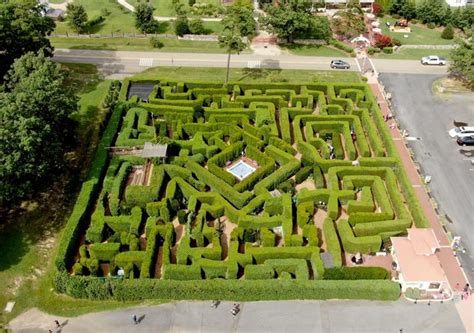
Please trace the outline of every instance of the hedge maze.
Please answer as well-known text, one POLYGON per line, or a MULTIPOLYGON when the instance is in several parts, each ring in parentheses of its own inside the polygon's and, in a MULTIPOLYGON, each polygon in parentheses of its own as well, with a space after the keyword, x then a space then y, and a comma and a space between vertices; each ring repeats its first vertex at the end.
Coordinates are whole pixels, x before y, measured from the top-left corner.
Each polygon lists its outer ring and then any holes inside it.
POLYGON ((375 101, 366 84, 304 84, 270 83, 265 84, 176 82, 169 80, 158 80, 146 103, 133 96, 126 102, 129 80, 123 83, 118 104, 113 112, 95 159, 89 178, 85 183, 65 231, 56 264, 61 273, 56 283, 58 290, 80 297, 134 299, 150 297, 262 299, 317 298, 368 298, 391 299, 398 297, 398 285, 389 281, 390 273, 379 267, 347 267, 345 253, 374 254, 390 236, 401 234, 414 223, 418 228, 427 226, 375 101), (166 158, 141 157, 142 147, 148 142, 166 147, 166 158), (104 276, 122 278, 109 280, 107 290, 93 282, 104 276), (78 285, 88 291, 80 293, 78 285), (280 295, 272 290, 280 287, 280 295), (175 291, 171 296, 166 288, 175 291))

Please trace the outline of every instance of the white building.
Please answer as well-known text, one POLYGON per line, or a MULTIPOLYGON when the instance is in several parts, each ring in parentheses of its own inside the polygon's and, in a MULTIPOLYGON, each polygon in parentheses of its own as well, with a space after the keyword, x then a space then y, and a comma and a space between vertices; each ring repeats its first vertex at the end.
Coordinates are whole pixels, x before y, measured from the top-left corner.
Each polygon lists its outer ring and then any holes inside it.
POLYGON ((474 0, 446 0, 446 2, 449 6, 454 7, 459 7, 471 5, 474 5, 474 0))
POLYGON ((398 275, 397 281, 401 284, 403 293, 408 288, 417 288, 423 291, 432 292, 440 291, 449 287, 448 281, 444 271, 441 266, 438 258, 435 253, 439 250, 440 245, 432 229, 425 229, 409 228, 407 237, 391 237, 392 245, 392 256, 398 268, 396 268, 398 275))

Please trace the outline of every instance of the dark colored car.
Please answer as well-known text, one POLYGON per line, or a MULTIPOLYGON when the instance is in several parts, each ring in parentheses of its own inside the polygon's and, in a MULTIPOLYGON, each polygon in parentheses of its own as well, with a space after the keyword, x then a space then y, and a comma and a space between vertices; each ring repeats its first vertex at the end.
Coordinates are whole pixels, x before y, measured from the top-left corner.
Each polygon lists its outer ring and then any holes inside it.
POLYGON ((474 136, 466 136, 462 137, 458 137, 457 139, 457 143, 462 146, 469 145, 474 145, 474 136))
POLYGON ((341 69, 348 69, 350 68, 350 64, 344 61, 340 60, 332 60, 330 64, 331 69, 332 68, 341 69))

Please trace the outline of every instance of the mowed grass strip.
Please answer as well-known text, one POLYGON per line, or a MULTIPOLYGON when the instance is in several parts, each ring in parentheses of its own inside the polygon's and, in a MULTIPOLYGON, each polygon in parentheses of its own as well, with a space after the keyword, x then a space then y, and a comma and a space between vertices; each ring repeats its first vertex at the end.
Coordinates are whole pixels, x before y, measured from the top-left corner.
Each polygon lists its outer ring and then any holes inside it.
POLYGON ((424 49, 404 48, 398 51, 397 51, 392 54, 388 54, 380 53, 375 56, 376 58, 385 59, 394 59, 415 60, 420 60, 423 56, 435 55, 449 59, 450 59, 450 51, 452 50, 446 49, 424 49))
POLYGON ((350 55, 343 51, 329 46, 323 45, 312 45, 290 44, 280 44, 279 46, 284 50, 291 54, 302 56, 310 56, 333 57, 350 57, 350 55))
MULTIPOLYGON (((355 83, 362 83, 359 72, 347 71, 339 71, 331 70, 325 71, 319 70, 300 70, 278 69, 254 69, 246 68, 242 69, 234 68, 230 68, 230 81, 255 82, 328 82, 355 83)), ((143 79, 172 78, 175 80, 206 82, 204 81, 224 81, 226 73, 226 68, 201 68, 179 67, 155 67, 146 70, 132 77, 132 79, 143 79)))
POLYGON ((172 39, 159 39, 164 45, 162 48, 158 49, 152 47, 148 38, 59 38, 53 37, 49 39, 54 47, 59 48, 80 49, 126 51, 148 51, 152 50, 158 52, 162 51, 165 52, 202 53, 225 53, 224 49, 220 48, 217 42, 203 41, 195 41, 172 39))

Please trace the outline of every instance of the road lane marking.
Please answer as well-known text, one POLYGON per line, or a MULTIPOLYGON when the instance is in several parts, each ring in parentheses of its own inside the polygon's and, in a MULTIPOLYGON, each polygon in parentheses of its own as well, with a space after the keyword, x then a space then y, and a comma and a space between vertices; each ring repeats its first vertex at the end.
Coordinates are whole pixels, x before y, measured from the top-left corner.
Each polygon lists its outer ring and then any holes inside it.
POLYGON ((139 66, 144 67, 152 67, 153 65, 153 58, 140 58, 139 61, 139 66))
POLYGON ((259 60, 255 60, 251 61, 248 61, 247 63, 247 67, 250 68, 261 68, 261 61, 259 60))

